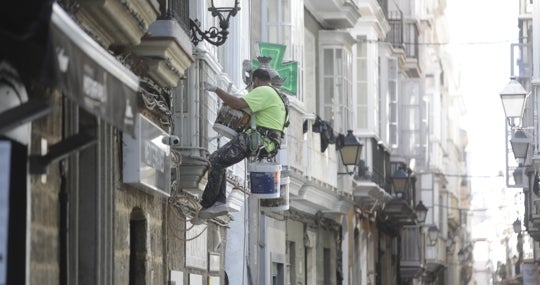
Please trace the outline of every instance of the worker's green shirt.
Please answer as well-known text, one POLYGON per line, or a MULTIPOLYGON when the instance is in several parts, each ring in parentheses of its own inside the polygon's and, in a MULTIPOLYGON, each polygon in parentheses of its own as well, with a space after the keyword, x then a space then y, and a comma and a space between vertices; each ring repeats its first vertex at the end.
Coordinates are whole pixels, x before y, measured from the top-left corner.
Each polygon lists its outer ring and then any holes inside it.
POLYGON ((249 93, 242 97, 248 105, 250 110, 255 114, 256 120, 256 125, 258 126, 276 130, 283 131, 286 113, 283 102, 275 90, 269 86, 260 86, 249 92, 249 93))

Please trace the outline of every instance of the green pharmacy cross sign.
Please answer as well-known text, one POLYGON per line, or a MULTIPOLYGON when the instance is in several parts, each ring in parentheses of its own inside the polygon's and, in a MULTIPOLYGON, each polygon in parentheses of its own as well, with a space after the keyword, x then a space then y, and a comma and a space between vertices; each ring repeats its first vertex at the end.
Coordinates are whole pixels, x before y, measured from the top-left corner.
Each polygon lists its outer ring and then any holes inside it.
MULTIPOLYGON (((285 51, 286 47, 285 45, 270 43, 261 43, 257 44, 259 45, 259 51, 261 56, 268 57, 272 59, 268 65, 278 73, 280 77, 286 79, 281 87, 282 90, 285 91, 291 95, 297 95, 297 85, 298 67, 298 63, 294 61, 283 62, 283 58, 285 51)), ((255 68, 259 67, 260 64, 258 60, 253 60, 252 63, 255 68)))

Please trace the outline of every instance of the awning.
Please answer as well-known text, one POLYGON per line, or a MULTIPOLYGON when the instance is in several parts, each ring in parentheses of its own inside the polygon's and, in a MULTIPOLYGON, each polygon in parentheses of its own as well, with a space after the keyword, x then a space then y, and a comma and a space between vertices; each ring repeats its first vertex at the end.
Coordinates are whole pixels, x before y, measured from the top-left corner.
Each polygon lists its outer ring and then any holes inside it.
POLYGON ((85 109, 125 132, 134 135, 134 119, 137 112, 137 93, 139 86, 138 77, 111 55, 80 28, 56 2, 53 6, 53 12, 51 18, 51 32, 54 49, 56 53, 59 84, 63 92, 85 109))

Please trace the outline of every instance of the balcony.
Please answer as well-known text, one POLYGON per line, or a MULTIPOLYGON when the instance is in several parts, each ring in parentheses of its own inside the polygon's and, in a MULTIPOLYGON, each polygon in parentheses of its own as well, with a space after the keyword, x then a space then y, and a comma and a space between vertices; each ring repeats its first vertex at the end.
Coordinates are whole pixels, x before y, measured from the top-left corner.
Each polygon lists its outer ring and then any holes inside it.
POLYGON ((356 23, 361 16, 356 2, 360 1, 342 0, 306 0, 305 5, 317 20, 322 24, 325 29, 345 29, 354 27, 356 23))
POLYGON ((425 235, 423 227, 419 225, 415 226, 404 226, 401 230, 401 246, 400 273, 403 280, 411 279, 421 273, 429 276, 436 272, 445 266, 447 249, 446 248, 446 240, 441 237, 437 237, 437 241, 434 243, 429 243, 425 235))
POLYGON ((405 280, 411 279, 421 273, 423 268, 423 257, 424 253, 423 238, 420 226, 406 226, 401 229, 401 247, 400 274, 402 279, 405 280))
POLYGON ((538 228, 540 228, 540 197, 539 197, 534 194, 530 195, 533 196, 532 201, 532 206, 530 210, 530 221, 533 227, 538 228))
POLYGON ((419 53, 419 47, 418 43, 419 39, 419 32, 416 26, 416 22, 413 20, 406 20, 399 11, 388 11, 388 20, 390 27, 390 31, 387 35, 386 40, 391 43, 395 53, 400 55, 400 64, 411 77, 418 77, 421 73, 418 59, 419 53))
POLYGON ((161 19, 154 22, 150 27, 147 34, 145 34, 139 45, 132 48, 133 52, 143 59, 148 67, 148 75, 161 86, 169 88, 177 86, 178 82, 188 67, 195 61, 191 55, 191 43, 187 34, 174 19, 161 19))
POLYGON ((540 227, 536 225, 532 224, 534 223, 529 222, 527 228, 527 233, 536 241, 540 241, 540 227))
POLYGON ((376 0, 369 0, 367 1, 359 1, 358 6, 358 10, 362 17, 359 21, 368 21, 371 23, 376 23, 378 30, 382 31, 386 34, 390 28, 386 20, 385 11, 384 12, 385 7, 381 6, 381 4, 376 0))
POLYGON ((440 268, 445 266, 446 262, 447 248, 447 244, 445 238, 438 236, 436 242, 430 245, 430 244, 426 245, 426 251, 425 255, 426 257, 425 264, 425 268, 428 273, 433 273, 437 272, 440 268))
POLYGON ((197 195, 202 187, 200 184, 202 178, 210 167, 207 157, 209 156, 208 150, 201 148, 195 148, 176 146, 172 146, 172 151, 178 159, 175 169, 176 169, 176 182, 179 188, 194 195, 197 195))
POLYGON ((385 205, 383 210, 384 214, 389 218, 387 223, 396 228, 400 228, 407 225, 416 225, 416 215, 414 210, 411 206, 408 201, 400 198, 393 198, 392 200, 388 201, 385 205))
POLYGON ((90 30, 101 44, 106 47, 116 46, 120 47, 138 45, 142 37, 147 31, 150 24, 155 21, 159 13, 159 5, 157 0, 140 0, 132 1, 110 0, 79 0, 80 8, 76 15, 81 22, 83 26, 90 30))
POLYGON ((361 143, 364 144, 363 154, 364 160, 361 160, 358 166, 358 171, 354 177, 353 186, 353 195, 358 205, 362 208, 370 210, 377 201, 383 203, 392 199, 392 196, 385 190, 385 186, 391 183, 387 181, 386 172, 387 174, 386 166, 390 164, 390 158, 388 153, 382 148, 378 144, 376 139, 367 137, 369 138, 363 138, 361 143))
POLYGON ((286 151, 287 160, 290 180, 290 205, 298 210, 311 214, 315 214, 319 212, 329 216, 346 213, 352 205, 351 189, 338 189, 337 177, 338 169, 338 153, 335 149, 335 144, 329 144, 325 151, 321 151, 321 134, 313 131, 311 127, 316 120, 316 116, 312 115, 307 116, 300 112, 300 108, 295 105, 295 101, 291 99, 290 118, 290 125, 287 130, 287 137, 281 151, 286 151), (307 126, 304 134, 303 125, 307 126))

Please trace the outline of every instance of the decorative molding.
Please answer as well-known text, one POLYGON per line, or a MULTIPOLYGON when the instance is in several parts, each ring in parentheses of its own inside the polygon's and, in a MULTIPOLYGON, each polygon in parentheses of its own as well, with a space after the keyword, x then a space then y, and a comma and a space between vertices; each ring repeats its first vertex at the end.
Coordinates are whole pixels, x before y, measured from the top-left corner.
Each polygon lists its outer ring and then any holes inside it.
POLYGON ((315 18, 327 29, 345 29, 354 27, 357 21, 360 19, 361 15, 356 4, 349 1, 337 0, 306 0, 305 5, 315 18))
POLYGON ((141 42, 141 37, 145 34, 150 24, 155 21, 159 14, 159 5, 157 0, 137 0, 133 1, 121 0, 80 0, 80 8, 76 15, 81 22, 83 26, 87 27, 105 47, 118 46, 130 46, 137 45, 141 42))
POLYGON ((160 86, 167 87, 176 87, 178 82, 185 72, 194 61, 190 48, 183 43, 189 42, 187 36, 175 20, 158 20, 151 25, 148 32, 142 39, 140 45, 136 46, 131 49, 135 54, 143 58, 148 67, 148 75, 157 82, 160 86))

